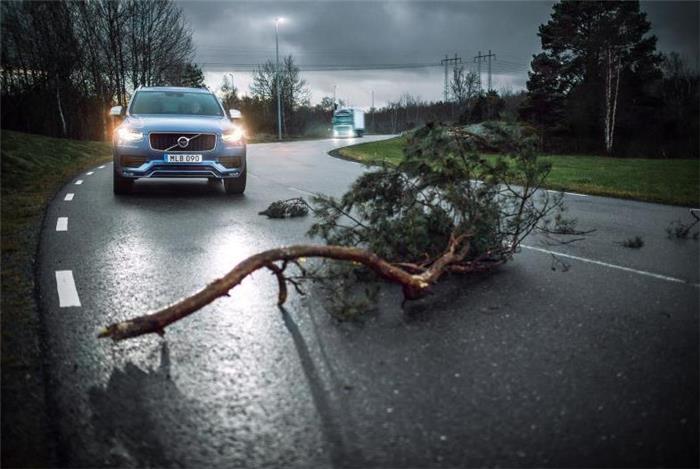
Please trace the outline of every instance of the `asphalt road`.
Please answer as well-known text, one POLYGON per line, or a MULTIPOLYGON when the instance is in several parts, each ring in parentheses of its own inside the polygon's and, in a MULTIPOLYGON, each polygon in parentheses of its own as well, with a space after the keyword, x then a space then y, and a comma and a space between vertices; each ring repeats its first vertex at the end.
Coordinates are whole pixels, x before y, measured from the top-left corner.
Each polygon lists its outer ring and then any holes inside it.
POLYGON ((528 246, 570 254, 568 271, 554 269, 551 253, 525 248, 514 261, 487 278, 453 278, 441 284, 434 295, 401 309, 399 288, 387 286, 381 290, 378 314, 362 325, 336 323, 326 312, 320 294, 292 295, 283 312, 276 307, 276 281, 268 272, 258 272, 227 297, 168 329, 164 339, 150 336, 115 344, 95 338, 98 327, 161 307, 226 272, 244 257, 266 248, 303 241, 311 219, 270 220, 256 214, 276 200, 319 192, 340 195, 364 169, 361 165, 328 157, 326 151, 349 142, 323 141, 250 145, 248 189, 243 197, 226 197, 222 188, 203 181, 138 181, 134 195, 116 198, 112 193, 110 165, 83 174, 63 188, 48 208, 41 237, 38 270, 51 414, 62 466, 282 467, 375 466, 696 466, 698 462, 699 242, 667 239, 664 228, 674 219, 688 219, 687 209, 605 198, 570 195, 565 198, 581 229, 596 228, 583 242, 550 248, 530 238, 528 246), (622 248, 620 241, 639 235, 646 245, 638 250, 622 248), (72 278, 78 299, 69 295, 72 278), (59 305, 59 282, 65 305, 59 305))

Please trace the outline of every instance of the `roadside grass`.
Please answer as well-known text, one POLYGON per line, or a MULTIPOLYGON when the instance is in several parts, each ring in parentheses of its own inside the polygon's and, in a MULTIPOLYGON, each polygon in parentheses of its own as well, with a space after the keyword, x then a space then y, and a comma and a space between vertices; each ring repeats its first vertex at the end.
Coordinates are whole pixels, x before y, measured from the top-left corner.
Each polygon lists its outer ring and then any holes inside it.
POLYGON ((51 465, 42 371, 38 312, 34 294, 34 264, 42 215, 46 205, 59 188, 72 177, 80 172, 110 160, 111 152, 109 142, 85 142, 52 138, 3 130, 0 134, 1 188, 0 192, 1 232, 1 312, 2 342, 1 346, 2 394, 2 467, 46 467, 51 465))
MULTIPOLYGON (((696 207, 700 204, 700 159, 663 159, 613 158, 602 156, 580 155, 541 155, 542 160, 552 163, 552 170, 546 181, 546 187, 550 189, 676 205, 696 207)), ((335 156, 369 164, 397 164, 401 159, 405 140, 402 136, 378 142, 369 142, 338 149, 335 156)), ((488 159, 496 159, 498 155, 484 155, 488 159)))

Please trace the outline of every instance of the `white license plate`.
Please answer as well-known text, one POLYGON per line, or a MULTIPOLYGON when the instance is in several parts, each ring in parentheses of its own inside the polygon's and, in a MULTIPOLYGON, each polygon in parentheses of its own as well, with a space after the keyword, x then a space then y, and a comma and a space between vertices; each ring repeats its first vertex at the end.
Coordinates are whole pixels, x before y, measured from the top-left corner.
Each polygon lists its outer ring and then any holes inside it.
POLYGON ((166 154, 164 159, 168 162, 173 163, 197 163, 202 162, 202 154, 166 154))

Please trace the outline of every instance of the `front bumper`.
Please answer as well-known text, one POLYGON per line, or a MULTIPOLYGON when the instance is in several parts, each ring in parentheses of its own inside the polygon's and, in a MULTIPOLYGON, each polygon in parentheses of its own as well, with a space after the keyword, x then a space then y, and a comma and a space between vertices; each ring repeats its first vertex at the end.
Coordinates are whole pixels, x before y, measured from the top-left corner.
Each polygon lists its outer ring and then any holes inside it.
POLYGON ((333 126, 333 137, 356 137, 356 132, 352 126, 346 125, 333 126))
POLYGON ((246 144, 228 147, 218 141, 214 149, 209 151, 185 152, 202 154, 202 161, 194 163, 173 163, 166 161, 165 152, 151 149, 147 143, 140 142, 133 145, 118 145, 114 141, 113 148, 114 166, 115 170, 121 177, 137 179, 142 178, 212 178, 223 179, 240 177, 246 169, 246 144), (122 164, 122 157, 132 161, 139 161, 126 166, 122 164), (241 163, 236 167, 231 167, 231 157, 236 159, 241 163), (223 164, 228 160, 227 165, 223 164))

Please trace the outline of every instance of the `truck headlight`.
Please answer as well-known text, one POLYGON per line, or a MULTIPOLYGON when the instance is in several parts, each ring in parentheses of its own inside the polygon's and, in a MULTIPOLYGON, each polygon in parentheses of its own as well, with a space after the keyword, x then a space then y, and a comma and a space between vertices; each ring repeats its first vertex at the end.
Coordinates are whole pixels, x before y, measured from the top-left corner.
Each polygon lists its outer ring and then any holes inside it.
POLYGON ((142 132, 126 127, 121 127, 117 129, 118 140, 120 144, 125 143, 132 143, 137 142, 142 140, 144 136, 142 132))
POLYGON ((222 133, 222 139, 225 143, 234 144, 240 144, 244 136, 244 133, 242 128, 238 126, 234 126, 226 131, 222 133))

